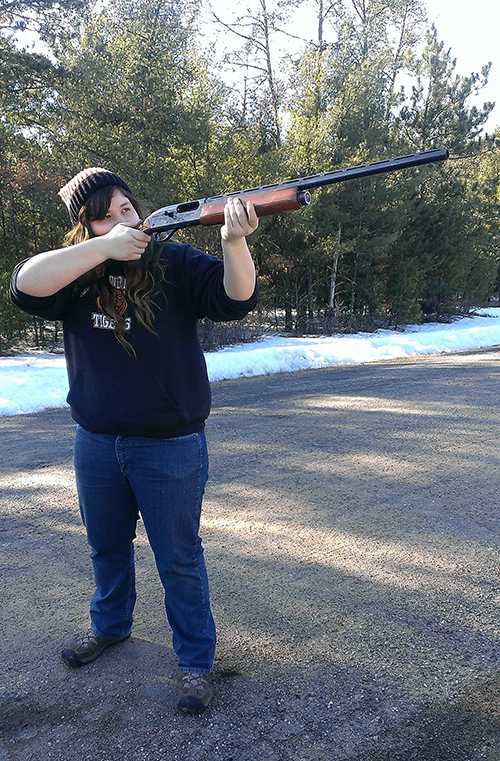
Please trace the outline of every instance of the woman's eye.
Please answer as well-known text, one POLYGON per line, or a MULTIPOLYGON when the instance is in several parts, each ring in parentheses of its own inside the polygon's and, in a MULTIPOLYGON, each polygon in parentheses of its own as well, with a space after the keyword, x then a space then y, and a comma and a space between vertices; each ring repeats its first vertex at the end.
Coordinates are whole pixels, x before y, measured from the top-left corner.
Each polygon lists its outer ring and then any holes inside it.
MULTIPOLYGON (((132 210, 130 208, 126 208, 126 209, 123 210, 128 213, 128 212, 132 210)), ((109 219, 107 218, 111 216, 108 213, 105 217, 105 219, 109 219)))

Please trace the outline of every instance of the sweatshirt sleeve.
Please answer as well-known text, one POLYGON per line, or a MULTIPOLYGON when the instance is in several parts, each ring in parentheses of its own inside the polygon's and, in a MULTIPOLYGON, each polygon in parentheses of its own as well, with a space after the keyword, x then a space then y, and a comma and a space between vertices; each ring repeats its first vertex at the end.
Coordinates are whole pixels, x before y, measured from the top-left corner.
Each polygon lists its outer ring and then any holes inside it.
POLYGON ((183 255, 183 272, 185 288, 195 314, 197 318, 207 317, 216 322, 239 320, 243 318, 254 309, 258 301, 259 291, 257 278, 253 294, 246 300, 238 300, 230 298, 225 291, 223 283, 224 271, 224 263, 222 259, 213 255, 202 251, 185 243, 183 255))
POLYGON ((11 276, 9 294, 11 302, 27 314, 49 320, 59 320, 63 319, 68 308, 74 300, 74 283, 71 283, 55 293, 49 296, 43 297, 34 296, 26 294, 17 288, 17 276, 23 264, 29 260, 29 257, 16 265, 11 276))

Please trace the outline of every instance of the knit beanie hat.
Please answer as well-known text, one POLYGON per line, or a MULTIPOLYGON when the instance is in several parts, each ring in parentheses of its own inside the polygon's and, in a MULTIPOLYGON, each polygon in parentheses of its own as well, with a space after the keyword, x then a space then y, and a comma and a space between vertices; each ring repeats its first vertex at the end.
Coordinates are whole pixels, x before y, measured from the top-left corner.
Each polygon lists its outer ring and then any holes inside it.
POLYGON ((67 207, 72 224, 77 224, 79 212, 86 201, 97 189, 107 186, 112 185, 122 188, 130 192, 130 189, 126 182, 118 175, 101 167, 90 167, 82 170, 78 173, 59 190, 58 194, 67 207))

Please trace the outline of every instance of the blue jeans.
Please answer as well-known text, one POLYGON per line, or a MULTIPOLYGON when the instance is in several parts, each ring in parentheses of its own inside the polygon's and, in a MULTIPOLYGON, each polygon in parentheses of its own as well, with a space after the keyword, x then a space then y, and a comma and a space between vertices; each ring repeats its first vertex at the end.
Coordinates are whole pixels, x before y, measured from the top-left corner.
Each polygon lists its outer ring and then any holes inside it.
POLYGON ((81 519, 86 529, 96 588, 90 603, 91 628, 99 637, 126 637, 132 630, 134 605, 136 600, 134 540, 140 511, 164 591, 166 616, 172 631, 172 644, 181 671, 211 672, 216 648, 216 629, 210 606, 209 587, 201 539, 198 535, 203 495, 208 476, 208 450, 204 431, 173 438, 138 437, 92 433, 77 424, 74 447, 74 464, 81 519))

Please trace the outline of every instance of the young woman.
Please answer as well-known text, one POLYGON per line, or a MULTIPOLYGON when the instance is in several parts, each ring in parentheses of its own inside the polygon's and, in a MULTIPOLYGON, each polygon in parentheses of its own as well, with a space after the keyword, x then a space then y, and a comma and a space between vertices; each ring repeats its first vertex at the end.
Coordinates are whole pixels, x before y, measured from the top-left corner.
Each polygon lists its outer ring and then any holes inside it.
POLYGON ((75 426, 74 464, 81 519, 86 529, 96 587, 90 602, 90 628, 62 651, 61 657, 68 667, 81 667, 98 657, 107 647, 127 639, 131 634, 136 596, 133 540, 140 512, 165 593, 165 608, 179 669, 177 707, 183 712, 195 713, 205 710, 213 695, 212 671, 216 645, 216 628, 210 605, 209 585, 199 530, 202 501, 208 475, 208 452, 204 427, 210 411, 211 396, 205 360, 197 337, 197 320, 205 316, 217 322, 241 319, 257 305, 258 293, 255 268, 244 238, 259 226, 254 207, 236 198, 227 201, 221 235, 223 260, 186 244, 171 242, 156 245, 140 228, 143 211, 125 180, 100 166, 79 171, 59 192, 73 225, 61 248, 20 261, 12 274, 10 291, 12 302, 31 315, 62 320, 69 386, 67 400, 75 426))

